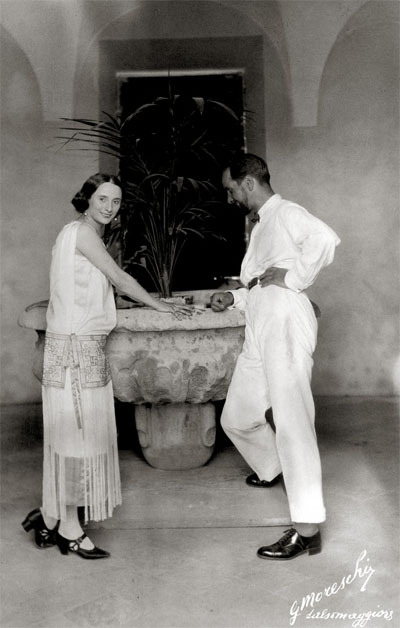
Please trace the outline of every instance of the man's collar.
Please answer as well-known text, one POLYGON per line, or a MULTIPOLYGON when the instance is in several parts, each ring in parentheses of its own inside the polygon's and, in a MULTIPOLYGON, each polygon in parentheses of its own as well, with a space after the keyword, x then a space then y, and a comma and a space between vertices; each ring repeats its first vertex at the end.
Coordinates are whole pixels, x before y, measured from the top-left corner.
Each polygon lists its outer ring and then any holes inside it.
POLYGON ((275 193, 264 203, 258 211, 258 215, 260 219, 281 200, 281 198, 280 194, 275 193))

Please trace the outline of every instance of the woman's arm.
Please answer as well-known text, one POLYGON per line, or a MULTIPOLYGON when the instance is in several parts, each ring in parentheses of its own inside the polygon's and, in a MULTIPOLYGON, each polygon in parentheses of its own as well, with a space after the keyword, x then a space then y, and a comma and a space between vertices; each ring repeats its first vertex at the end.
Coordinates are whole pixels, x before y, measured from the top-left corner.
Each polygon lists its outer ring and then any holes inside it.
POLYGON ((101 271, 120 292, 157 310, 163 312, 180 313, 186 315, 190 315, 193 311, 187 306, 166 303, 153 297, 131 276, 120 268, 106 250, 100 238, 91 227, 83 223, 78 227, 76 247, 87 259, 101 271))

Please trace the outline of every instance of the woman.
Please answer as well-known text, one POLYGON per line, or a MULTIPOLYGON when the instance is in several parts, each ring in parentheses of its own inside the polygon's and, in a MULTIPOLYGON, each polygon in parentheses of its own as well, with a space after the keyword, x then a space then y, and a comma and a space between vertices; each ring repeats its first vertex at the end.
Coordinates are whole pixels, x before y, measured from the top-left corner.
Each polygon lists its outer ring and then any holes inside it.
POLYGON ((95 546, 82 530, 78 516, 78 506, 84 506, 85 520, 101 520, 112 516, 113 508, 121 503, 121 494, 112 383, 105 348, 106 338, 116 324, 116 311, 112 288, 112 284, 122 293, 161 312, 171 313, 178 318, 192 315, 189 306, 171 304, 155 299, 116 264, 107 251, 102 240, 105 226, 115 220, 122 202, 122 191, 120 181, 112 175, 98 173, 89 178, 71 201, 81 216, 64 227, 57 238, 53 251, 50 275, 50 300, 48 305, 42 389, 44 432, 43 497, 42 507, 29 513, 22 524, 26 531, 34 529, 36 546, 44 548, 57 544, 62 554, 74 552, 84 558, 93 559, 108 557, 109 553, 95 546))

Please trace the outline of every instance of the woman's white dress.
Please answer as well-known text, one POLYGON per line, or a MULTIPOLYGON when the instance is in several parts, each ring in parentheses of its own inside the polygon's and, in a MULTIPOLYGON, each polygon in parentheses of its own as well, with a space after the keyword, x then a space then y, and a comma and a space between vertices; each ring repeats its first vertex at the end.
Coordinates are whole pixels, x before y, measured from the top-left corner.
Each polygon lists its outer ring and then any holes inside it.
POLYGON ((80 221, 75 221, 63 227, 53 249, 50 273, 50 299, 48 308, 42 389, 44 429, 43 505, 45 514, 60 519, 66 519, 66 505, 85 506, 85 519, 101 520, 111 516, 115 506, 121 503, 121 494, 113 392, 109 364, 104 350, 107 337, 116 324, 116 311, 111 284, 102 272, 76 250, 76 239, 80 221))

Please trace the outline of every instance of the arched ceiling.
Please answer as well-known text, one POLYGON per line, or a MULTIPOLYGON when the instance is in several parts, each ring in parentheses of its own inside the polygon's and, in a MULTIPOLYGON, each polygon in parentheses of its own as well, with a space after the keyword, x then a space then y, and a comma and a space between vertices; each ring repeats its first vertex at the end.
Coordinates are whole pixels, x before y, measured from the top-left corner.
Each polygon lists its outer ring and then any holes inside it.
MULTIPOLYGON (((339 34, 353 14, 359 10, 366 0, 342 0, 334 3, 329 0, 303 0, 252 2, 240 0, 202 0, 198 2, 132 0, 84 2, 80 0, 68 0, 43 2, 36 0, 20 0, 16 11, 14 3, 4 3, 2 9, 2 21, 27 55, 36 74, 40 89, 45 119, 53 120, 63 115, 72 117, 74 109, 74 87, 82 65, 93 58, 93 73, 96 71, 94 53, 98 41, 105 38, 148 37, 155 38, 182 37, 182 31, 189 37, 226 36, 263 34, 276 48, 287 76, 292 105, 292 125, 297 126, 314 126, 317 122, 319 87, 326 60, 339 34), (21 6, 24 2, 29 19, 21 20, 21 6)), ((97 89, 95 80, 89 89, 97 89)))

